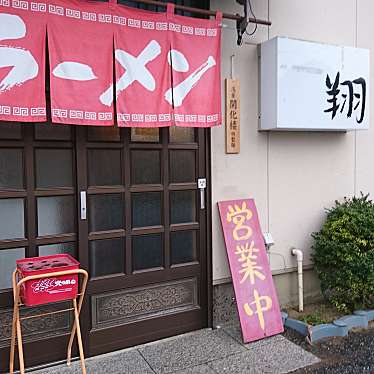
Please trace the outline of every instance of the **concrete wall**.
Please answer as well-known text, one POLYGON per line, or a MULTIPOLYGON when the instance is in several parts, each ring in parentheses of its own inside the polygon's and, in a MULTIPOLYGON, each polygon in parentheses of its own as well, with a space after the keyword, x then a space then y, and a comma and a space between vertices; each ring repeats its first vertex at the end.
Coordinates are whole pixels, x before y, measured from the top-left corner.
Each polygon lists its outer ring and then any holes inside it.
MULTIPOLYGON (((234 55, 234 75, 241 80, 241 152, 237 155, 225 155, 225 126, 212 130, 213 235, 213 276, 215 285, 227 281, 230 277, 216 202, 222 200, 249 197, 255 198, 261 220, 263 231, 271 231, 276 244, 271 248, 271 269, 277 273, 296 266, 296 261, 290 254, 290 248, 294 246, 305 251, 306 265, 311 264, 311 233, 319 229, 324 218, 324 209, 333 205, 334 201, 361 191, 374 193, 374 171, 371 164, 374 159, 374 126, 368 131, 343 133, 326 133, 258 132, 258 67, 257 44, 276 36, 285 36, 340 45, 364 47, 374 50, 374 23, 371 18, 374 13, 374 2, 370 0, 281 0, 252 0, 254 12, 258 18, 269 19, 272 23, 271 27, 260 26, 253 37, 245 36, 242 47, 236 47, 235 22, 224 20, 222 54, 222 79, 230 77, 231 67, 230 55, 234 55)), ((242 13, 242 8, 236 5, 234 0, 212 0, 211 8, 233 13, 242 13)), ((292 290, 284 285, 277 289, 283 294, 292 290)), ((288 295, 280 295, 281 300, 286 300, 288 295)))

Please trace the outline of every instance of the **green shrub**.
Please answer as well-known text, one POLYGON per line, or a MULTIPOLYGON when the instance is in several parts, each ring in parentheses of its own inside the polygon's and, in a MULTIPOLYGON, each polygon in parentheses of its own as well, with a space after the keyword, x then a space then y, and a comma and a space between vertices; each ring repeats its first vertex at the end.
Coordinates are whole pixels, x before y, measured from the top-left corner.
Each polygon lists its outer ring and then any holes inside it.
POLYGON ((361 193, 361 197, 345 198, 343 202, 335 201, 335 206, 327 211, 327 219, 319 233, 313 233, 314 243, 313 247, 314 251, 313 256, 314 264, 320 280, 322 293, 338 310, 346 312, 364 308, 372 308, 374 304, 374 204, 367 196, 361 193))
POLYGON ((300 320, 308 324, 313 326, 323 324, 329 323, 331 321, 329 321, 325 318, 324 317, 320 311, 316 311, 315 313, 308 314, 300 317, 299 320, 300 320))

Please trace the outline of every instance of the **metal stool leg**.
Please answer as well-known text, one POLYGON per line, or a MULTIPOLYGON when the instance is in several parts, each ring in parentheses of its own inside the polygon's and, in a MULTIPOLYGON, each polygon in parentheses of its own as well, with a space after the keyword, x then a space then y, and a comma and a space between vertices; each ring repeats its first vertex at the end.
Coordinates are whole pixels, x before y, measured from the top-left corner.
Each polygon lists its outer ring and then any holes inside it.
MULTIPOLYGON (((83 280, 77 309, 78 311, 78 317, 80 314, 81 310, 85 293, 87 285, 88 280, 88 276, 87 272, 82 272, 83 278, 83 280)), ((67 354, 67 365, 70 366, 71 362, 72 345, 74 340, 77 327, 76 323, 74 322, 70 336, 68 345, 67 354)), ((76 300, 75 298, 75 302, 76 304, 76 300)))
POLYGON ((10 374, 13 374, 14 370, 14 366, 15 346, 16 342, 17 326, 17 316, 19 312, 18 311, 18 305, 15 305, 14 307, 12 325, 12 334, 11 338, 10 357, 9 370, 10 374))
POLYGON ((17 338, 18 344, 18 353, 19 357, 20 373, 23 374, 25 373, 24 364, 23 346, 21 329, 21 325, 19 315, 19 308, 16 309, 18 309, 16 319, 17 338))
MULTIPOLYGON (((69 366, 71 365, 72 347, 74 341, 76 330, 76 322, 74 317, 74 321, 70 336, 68 344, 67 353, 67 366, 69 366)), ((78 314, 80 311, 78 306, 78 308, 78 314)))
POLYGON ((74 312, 76 329, 78 343, 80 359, 81 363, 82 374, 86 374, 86 370, 85 363, 83 347, 81 333, 80 329, 79 314, 78 310, 77 303, 76 299, 73 299, 74 308, 74 312))
POLYGON ((15 373, 14 372, 14 361, 15 349, 16 331, 15 312, 13 313, 12 330, 11 342, 10 351, 9 372, 11 374, 15 373))
POLYGON ((12 327, 11 344, 10 349, 10 353, 9 370, 10 374, 13 374, 14 370, 14 357, 15 353, 16 335, 17 326, 16 322, 17 318, 16 319, 17 314, 18 304, 15 300, 16 292, 16 273, 14 270, 12 277, 13 288, 14 302, 13 312, 12 327))
POLYGON ((15 345, 16 337, 17 335, 18 351, 20 370, 20 374, 24 374, 25 371, 24 366, 24 361, 23 348, 22 337, 21 326, 19 316, 19 309, 17 304, 13 315, 12 330, 11 344, 10 353, 10 358, 9 369, 10 374, 14 374, 14 367, 15 345))

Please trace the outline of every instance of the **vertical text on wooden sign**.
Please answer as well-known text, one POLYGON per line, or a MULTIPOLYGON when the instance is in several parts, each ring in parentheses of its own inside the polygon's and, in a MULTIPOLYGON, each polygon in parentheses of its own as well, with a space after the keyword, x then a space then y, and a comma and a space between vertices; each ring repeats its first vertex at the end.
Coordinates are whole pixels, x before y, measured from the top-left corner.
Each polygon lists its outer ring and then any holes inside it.
POLYGON ((258 218, 257 210, 253 198, 219 202, 218 204, 232 278, 244 343, 257 340, 283 332, 283 328, 279 305, 265 248, 263 237, 258 218))
POLYGON ((225 89, 226 111, 225 117, 226 137, 226 154, 235 154, 240 153, 240 81, 236 79, 225 79, 225 89))

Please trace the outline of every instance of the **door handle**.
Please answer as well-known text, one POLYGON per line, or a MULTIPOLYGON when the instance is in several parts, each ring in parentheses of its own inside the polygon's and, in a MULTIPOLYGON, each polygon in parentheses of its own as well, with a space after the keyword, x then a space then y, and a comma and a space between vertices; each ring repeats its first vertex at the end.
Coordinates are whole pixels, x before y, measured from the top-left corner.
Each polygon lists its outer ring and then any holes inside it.
POLYGON ((199 178, 198 181, 198 187, 200 191, 200 209, 203 210, 205 209, 205 193, 206 187, 207 181, 206 183, 206 178, 199 178))
POLYGON ((86 191, 81 191, 80 194, 80 207, 81 213, 80 211, 81 220, 86 220, 87 218, 87 204, 86 191))

